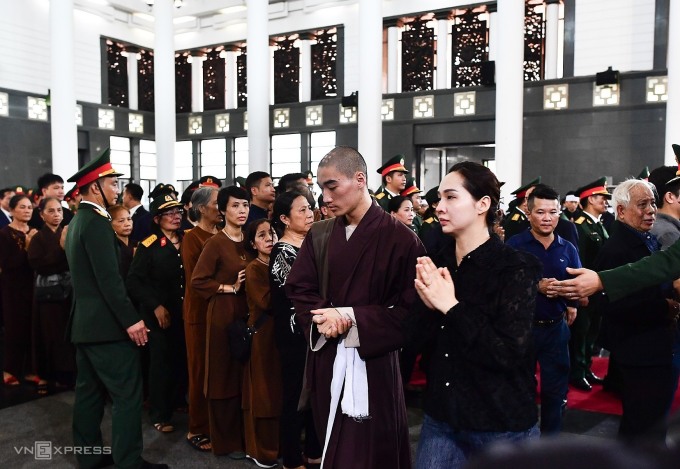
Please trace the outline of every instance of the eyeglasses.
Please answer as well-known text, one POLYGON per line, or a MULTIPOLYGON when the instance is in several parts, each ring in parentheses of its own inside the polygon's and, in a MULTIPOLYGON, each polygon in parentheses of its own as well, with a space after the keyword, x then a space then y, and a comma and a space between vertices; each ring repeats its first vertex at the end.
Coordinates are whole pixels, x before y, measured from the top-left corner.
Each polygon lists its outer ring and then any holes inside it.
POLYGON ((183 215, 184 211, 183 209, 178 209, 176 210, 171 210, 163 213, 162 216, 168 216, 172 218, 172 217, 179 216, 183 215))

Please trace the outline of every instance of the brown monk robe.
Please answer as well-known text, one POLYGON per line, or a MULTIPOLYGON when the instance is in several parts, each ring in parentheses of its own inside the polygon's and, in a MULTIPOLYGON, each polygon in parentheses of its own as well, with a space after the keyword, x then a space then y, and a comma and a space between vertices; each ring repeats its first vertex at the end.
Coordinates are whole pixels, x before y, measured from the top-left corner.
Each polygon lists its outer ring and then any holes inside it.
POLYGON ((242 427, 241 396, 243 365, 231 357, 227 328, 235 319, 246 317, 248 310, 246 296, 243 287, 235 294, 231 293, 231 288, 227 289, 228 293, 217 294, 220 285, 233 285, 238 281, 238 272, 244 269, 253 256, 246 253, 243 241, 237 242, 233 241, 222 230, 207 241, 192 274, 192 285, 198 295, 208 300, 206 344, 206 362, 204 391, 209 403, 209 426, 213 453, 217 455, 243 451, 244 447, 242 427))
MULTIPOLYGON (((282 388, 281 384, 279 352, 275 343, 273 317, 269 317, 258 329, 253 338, 250 360, 245 364, 244 371, 242 406, 244 414, 246 453, 259 461, 276 461, 279 450, 279 418, 281 411, 282 388)), ((248 325, 253 326, 262 315, 272 315, 270 300, 269 267, 258 258, 251 262, 246 268, 246 292, 250 314, 248 325)))
POLYGON ((208 401, 204 395, 206 335, 206 318, 208 306, 208 301, 196 293, 190 281, 196 264, 206 242, 213 234, 197 226, 185 232, 182 243, 181 254, 185 272, 186 281, 183 308, 183 318, 185 325, 185 337, 187 353, 188 373, 189 433, 196 435, 209 435, 208 401))
MULTIPOLYGON (((379 467, 394 469, 409 469, 411 465, 407 418, 399 364, 399 351, 404 341, 401 324, 416 296, 414 285, 416 258, 426 254, 422 244, 411 230, 373 203, 347 240, 345 217, 336 218, 328 243, 328 269, 329 275, 327 300, 320 297, 314 246, 314 227, 308 234, 287 280, 286 290, 295 307, 297 317, 305 329, 305 335, 316 347, 319 336, 316 325, 312 324, 310 310, 329 307, 353 307, 359 339, 358 354, 365 362, 368 385, 368 419, 357 420, 341 413, 339 404, 324 458, 323 468, 373 469, 379 467)), ((328 339, 319 351, 308 352, 307 376, 313 413, 320 441, 326 440, 331 397, 330 388, 339 339, 328 339)))

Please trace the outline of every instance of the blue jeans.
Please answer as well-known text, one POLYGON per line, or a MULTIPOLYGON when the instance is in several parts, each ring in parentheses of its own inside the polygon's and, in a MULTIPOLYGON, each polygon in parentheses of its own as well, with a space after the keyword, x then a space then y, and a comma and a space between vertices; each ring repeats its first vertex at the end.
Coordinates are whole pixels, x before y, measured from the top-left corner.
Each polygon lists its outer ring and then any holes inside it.
POLYGON ((534 326, 532 331, 533 339, 533 347, 532 351, 535 359, 540 366, 541 386, 540 396, 541 400, 541 422, 540 427, 542 435, 553 435, 560 432, 562 424, 562 414, 563 404, 567 397, 570 362, 568 346, 570 337, 570 332, 565 320, 554 325, 546 326, 534 326))
POLYGON ((493 443, 502 441, 509 442, 518 442, 526 439, 537 438, 540 434, 537 424, 525 431, 515 432, 454 431, 447 423, 436 420, 425 413, 416 456, 416 469, 455 469, 463 467, 469 457, 493 443))

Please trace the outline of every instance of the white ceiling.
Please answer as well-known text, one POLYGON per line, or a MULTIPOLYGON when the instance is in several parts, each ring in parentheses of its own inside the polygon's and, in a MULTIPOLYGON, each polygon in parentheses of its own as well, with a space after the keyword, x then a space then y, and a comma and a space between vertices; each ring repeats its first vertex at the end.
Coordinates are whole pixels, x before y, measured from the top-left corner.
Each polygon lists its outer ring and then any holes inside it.
MULTIPOLYGON (((175 9, 175 32, 199 31, 206 28, 216 29, 239 22, 245 22, 247 10, 247 0, 182 0, 182 7, 175 9)), ((108 19, 128 23, 132 26, 151 31, 153 30, 153 8, 149 6, 145 0, 75 0, 75 7, 108 19)), ((269 19, 285 17, 292 11, 311 11, 341 4, 355 3, 357 0, 269 0, 269 19)))

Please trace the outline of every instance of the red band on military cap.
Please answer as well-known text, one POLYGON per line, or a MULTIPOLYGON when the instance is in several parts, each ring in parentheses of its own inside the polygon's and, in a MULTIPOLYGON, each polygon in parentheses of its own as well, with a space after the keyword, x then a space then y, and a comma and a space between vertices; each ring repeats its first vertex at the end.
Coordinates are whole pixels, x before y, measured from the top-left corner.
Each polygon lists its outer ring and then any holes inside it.
POLYGON ((408 188, 407 188, 399 194, 403 196, 408 196, 418 192, 422 192, 416 187, 418 186, 412 186, 408 188))
POLYGON ((94 169, 88 173, 82 176, 76 183, 79 188, 97 180, 98 179, 107 175, 112 174, 116 172, 112 166, 110 162, 99 167, 94 169))
POLYGON ((604 195, 608 195, 608 193, 605 186, 596 186, 598 187, 591 188, 585 191, 580 194, 580 199, 582 199, 592 195, 602 194, 604 195))
POLYGON ((516 194, 515 195, 516 198, 518 199, 525 198, 527 191, 528 190, 525 190, 516 194))
POLYGON ((208 178, 205 182, 199 184, 199 187, 212 187, 219 188, 220 186, 215 182, 214 182, 212 178, 208 178))
POLYGON ((391 172, 394 171, 400 171, 407 172, 406 168, 400 163, 398 163, 389 166, 383 169, 381 173, 381 176, 385 176, 391 172))

